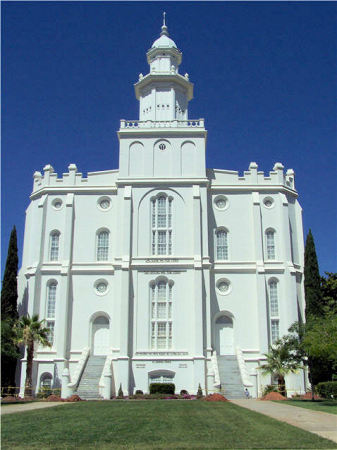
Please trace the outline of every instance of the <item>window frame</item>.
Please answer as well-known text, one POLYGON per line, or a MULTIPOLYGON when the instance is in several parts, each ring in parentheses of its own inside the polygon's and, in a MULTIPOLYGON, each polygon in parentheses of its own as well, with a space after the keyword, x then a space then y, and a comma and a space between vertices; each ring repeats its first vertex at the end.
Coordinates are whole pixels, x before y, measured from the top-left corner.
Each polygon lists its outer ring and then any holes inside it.
POLYGON ((268 304, 269 318, 270 336, 270 340, 272 346, 275 342, 280 338, 280 311, 279 280, 275 278, 270 278, 268 281, 268 304), (276 339, 274 336, 273 330, 275 329, 272 325, 276 325, 278 330, 276 339), (273 285, 273 291, 271 290, 273 285))
POLYGON ((102 228, 96 231, 96 247, 95 260, 98 262, 102 262, 109 261, 110 251, 110 231, 106 228, 102 228), (104 233, 108 234, 107 235, 107 245, 103 246, 100 246, 100 236, 104 233), (104 258, 102 258, 99 254, 100 250, 104 251, 104 258))
POLYGON ((267 228, 265 231, 265 257, 266 261, 275 261, 276 259, 276 230, 273 228, 267 228), (272 243, 272 245, 269 244, 269 240, 268 236, 271 232, 273 236, 272 243), (270 257, 269 249, 272 248, 273 252, 273 253, 270 257))
POLYGON ((150 252, 151 256, 172 256, 173 252, 173 197, 162 192, 150 199, 150 224, 151 228, 150 241, 150 252), (165 212, 159 209, 160 207, 160 201, 165 198, 165 204, 164 208, 165 212))
POLYGON ((49 261, 55 262, 60 260, 60 234, 61 234, 59 230, 54 230, 50 233, 49 238, 49 249, 48 256, 49 261), (53 246, 53 240, 57 235, 57 247, 54 247, 57 248, 56 256, 53 255, 53 249, 55 252, 55 250, 53 246))
POLYGON ((173 339, 172 335, 173 325, 173 287, 174 283, 172 281, 165 278, 160 278, 149 283, 149 298, 150 296, 149 315, 150 328, 149 333, 149 346, 151 350, 161 350, 165 351, 173 349, 173 339), (164 285, 165 294, 163 297, 160 287, 164 285), (164 331, 162 335, 158 332, 161 327, 164 331), (158 342, 164 342, 164 345, 158 345, 158 342))
POLYGON ((223 227, 219 227, 215 229, 214 234, 214 260, 220 262, 229 260, 229 232, 227 228, 223 227), (221 232, 225 234, 225 244, 220 247, 224 247, 226 256, 226 258, 219 258, 218 255, 218 250, 220 246, 219 244, 218 246, 218 236, 221 232))

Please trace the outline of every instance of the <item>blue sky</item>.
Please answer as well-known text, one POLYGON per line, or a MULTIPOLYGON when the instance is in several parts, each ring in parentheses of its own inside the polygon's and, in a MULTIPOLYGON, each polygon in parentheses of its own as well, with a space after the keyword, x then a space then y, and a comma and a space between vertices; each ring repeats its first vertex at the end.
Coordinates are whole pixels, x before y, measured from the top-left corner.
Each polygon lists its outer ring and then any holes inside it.
POLYGON ((4 268, 10 231, 13 225, 17 226, 20 255, 22 250, 25 210, 28 205, 33 173, 50 163, 60 176, 70 163, 76 163, 80 172, 118 168, 118 141, 116 133, 121 118, 138 119, 138 103, 134 96, 133 85, 138 79, 138 74, 148 72, 145 53, 159 35, 163 10, 167 12, 168 31, 184 54, 180 73, 188 72, 195 85, 194 96, 189 108, 189 118, 205 117, 208 132, 207 167, 237 170, 241 173, 248 168, 250 161, 257 161, 260 170, 268 172, 278 160, 296 172, 296 185, 303 210, 304 232, 312 228, 321 271, 336 271, 336 87, 336 4, 331 2, 157 2, 2 2, 2 272, 4 268))

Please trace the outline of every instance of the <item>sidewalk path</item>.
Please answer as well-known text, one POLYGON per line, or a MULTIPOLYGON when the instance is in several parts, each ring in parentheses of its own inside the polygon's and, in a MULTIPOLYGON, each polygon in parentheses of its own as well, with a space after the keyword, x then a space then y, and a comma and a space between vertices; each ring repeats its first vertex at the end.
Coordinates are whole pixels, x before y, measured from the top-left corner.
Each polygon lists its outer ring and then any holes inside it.
POLYGON ((69 402, 31 402, 33 403, 19 404, 21 403, 11 404, 7 404, 3 406, 1 406, 1 415, 9 414, 14 413, 34 410, 37 409, 47 408, 66 404, 72 404, 69 402))
POLYGON ((299 407, 282 404, 282 401, 277 402, 256 400, 257 399, 238 399, 236 400, 231 400, 231 402, 246 408, 271 417, 316 434, 320 436, 331 440, 337 443, 337 415, 306 409, 299 407))

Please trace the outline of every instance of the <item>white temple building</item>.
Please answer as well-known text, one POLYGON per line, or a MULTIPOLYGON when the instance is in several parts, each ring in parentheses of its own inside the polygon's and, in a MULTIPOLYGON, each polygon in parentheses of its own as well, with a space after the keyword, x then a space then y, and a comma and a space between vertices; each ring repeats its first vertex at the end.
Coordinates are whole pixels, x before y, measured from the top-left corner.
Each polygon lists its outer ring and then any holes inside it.
MULTIPOLYGON (((27 209, 22 266, 19 275, 19 301, 29 314, 39 314, 50 330, 51 347, 38 347, 35 354, 33 379, 36 392, 43 386, 61 387, 63 398, 75 393, 85 398, 111 398, 122 387, 125 396, 139 390, 148 392, 150 382, 173 382, 178 393, 183 389, 195 394, 200 384, 204 392, 222 391, 229 398, 243 396, 246 386, 253 397, 260 395, 264 385, 272 383, 271 377, 263 377, 257 368, 266 361, 264 355, 275 340, 285 334, 292 323, 304 316, 302 217, 292 169, 286 171, 280 162, 266 175, 252 161, 242 177, 234 170, 205 169, 206 133, 204 119, 188 119, 188 105, 193 96, 193 85, 188 76, 178 73, 183 56, 163 24, 160 36, 146 54, 150 73, 140 76, 134 87, 139 106, 139 120, 121 120, 119 132, 119 169, 88 173, 86 178, 70 163, 68 172, 59 177, 51 165, 45 165, 43 174, 35 172, 31 202, 27 209)), ((303 392, 305 380, 302 372, 286 378, 288 393, 303 392)), ((22 359, 21 394, 24 388, 26 362, 22 359)))

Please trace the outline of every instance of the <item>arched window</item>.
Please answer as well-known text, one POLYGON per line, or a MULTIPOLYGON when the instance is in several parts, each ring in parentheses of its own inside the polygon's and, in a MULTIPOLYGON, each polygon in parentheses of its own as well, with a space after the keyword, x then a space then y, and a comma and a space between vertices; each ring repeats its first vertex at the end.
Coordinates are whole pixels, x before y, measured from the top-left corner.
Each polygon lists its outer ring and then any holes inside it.
POLYGON ((269 307, 270 317, 271 339, 272 344, 279 339, 279 313, 278 290, 278 284, 276 280, 272 279, 269 283, 269 307))
POLYGON ((50 261, 58 261, 59 257, 59 241, 60 233, 57 231, 53 231, 50 235, 50 261))
POLYGON ((151 220, 152 238, 152 255, 172 255, 172 199, 165 196, 166 195, 161 195, 156 198, 151 200, 152 206, 152 216, 151 220))
POLYGON ((170 283, 165 280, 161 280, 151 284, 150 288, 151 306, 151 349, 170 349, 172 346, 172 283, 170 283))
POLYGON ((274 260, 275 258, 275 231, 271 229, 268 229, 266 232, 266 255, 268 260, 274 260))
POLYGON ((104 261, 108 260, 109 250, 109 232, 106 230, 102 230, 104 231, 100 231, 97 235, 97 260, 100 261, 104 261))
POLYGON ((56 300, 57 282, 55 281, 51 281, 48 285, 47 289, 46 322, 46 326, 49 330, 48 335, 48 339, 51 344, 55 343, 54 342, 55 317, 56 307, 56 300))
POLYGON ((216 231, 216 259, 219 260, 228 260, 228 235, 227 231, 223 229, 220 229, 216 231))

